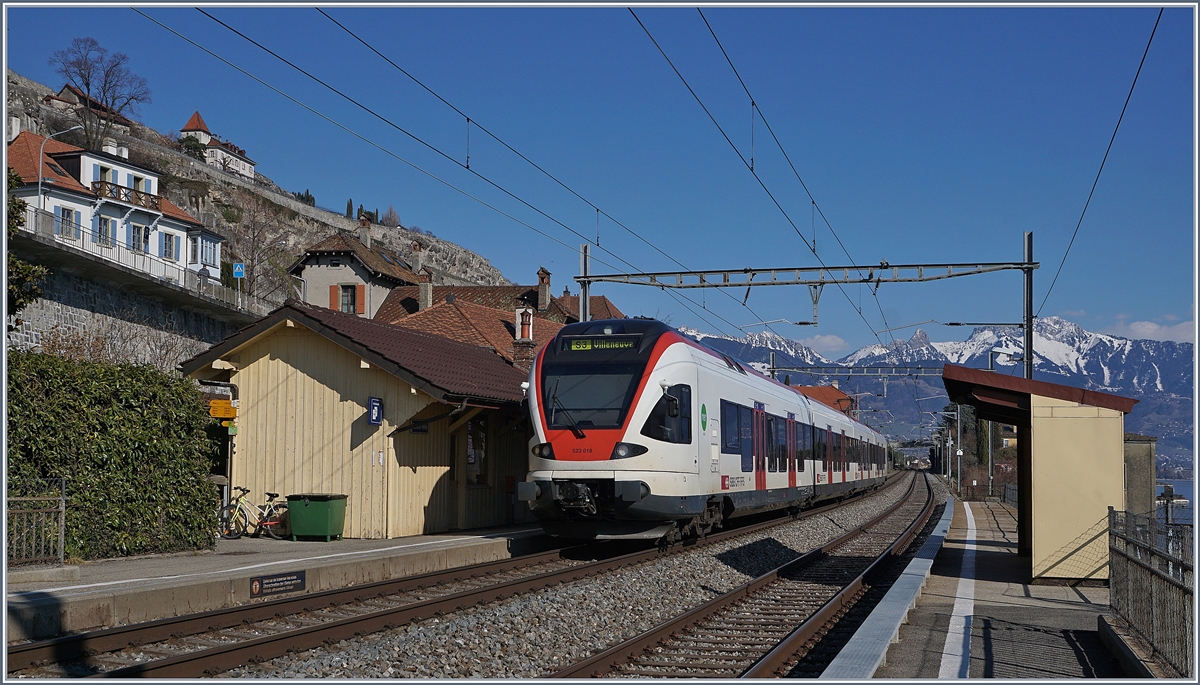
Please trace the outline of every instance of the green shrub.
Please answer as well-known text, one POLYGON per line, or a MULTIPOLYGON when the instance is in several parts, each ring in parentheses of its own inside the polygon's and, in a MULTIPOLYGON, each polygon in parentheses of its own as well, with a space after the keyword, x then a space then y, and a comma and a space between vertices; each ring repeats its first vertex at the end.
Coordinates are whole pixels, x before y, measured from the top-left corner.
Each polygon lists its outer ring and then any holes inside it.
POLYGON ((209 420, 194 380, 167 375, 149 366, 74 361, 46 354, 11 351, 8 357, 8 481, 36 478, 67 478, 66 554, 70 558, 88 559, 211 548, 214 544, 216 487, 206 480, 213 446, 204 432, 209 420))

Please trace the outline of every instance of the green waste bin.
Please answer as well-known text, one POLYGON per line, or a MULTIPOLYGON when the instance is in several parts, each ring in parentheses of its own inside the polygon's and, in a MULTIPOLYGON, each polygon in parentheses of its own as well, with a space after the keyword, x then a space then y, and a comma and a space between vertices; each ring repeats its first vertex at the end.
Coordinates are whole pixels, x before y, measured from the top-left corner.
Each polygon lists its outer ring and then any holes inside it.
POLYGON ((291 534, 293 542, 303 537, 319 537, 329 541, 335 538, 341 539, 344 526, 347 495, 326 493, 303 493, 287 495, 291 534))

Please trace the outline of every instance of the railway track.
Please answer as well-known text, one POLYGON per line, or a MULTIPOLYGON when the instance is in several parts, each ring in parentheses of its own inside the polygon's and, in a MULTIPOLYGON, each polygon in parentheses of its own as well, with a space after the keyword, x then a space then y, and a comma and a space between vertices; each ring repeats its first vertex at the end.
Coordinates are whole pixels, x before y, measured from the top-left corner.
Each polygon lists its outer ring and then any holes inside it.
POLYGON ((858 599, 865 590, 864 578, 906 547, 924 525, 934 507, 932 490, 926 478, 922 488, 914 477, 907 496, 894 507, 859 528, 677 618, 554 674, 554 678, 583 677, 684 677, 695 678, 782 677, 858 599))
MULTIPOLYGON (((587 561, 591 548, 573 548, 444 571, 86 633, 8 646, 8 674, 17 677, 50 677, 185 678, 216 674, 244 664, 267 660, 483 604, 661 558, 665 554, 677 554, 788 523, 788 519, 761 522, 664 549, 656 548, 587 561)), ((800 518, 823 515, 845 503, 838 503, 802 512, 800 518)), ((899 476, 886 487, 896 487, 899 476)))

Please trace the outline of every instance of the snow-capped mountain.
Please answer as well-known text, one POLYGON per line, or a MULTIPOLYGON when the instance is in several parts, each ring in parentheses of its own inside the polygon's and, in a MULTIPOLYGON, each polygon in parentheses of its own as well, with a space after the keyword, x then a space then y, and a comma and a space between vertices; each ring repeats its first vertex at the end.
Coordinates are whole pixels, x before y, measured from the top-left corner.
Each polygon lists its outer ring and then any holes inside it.
MULTIPOLYGON (((1034 321, 1034 378, 1127 396, 1140 400, 1126 421, 1126 430, 1159 437, 1158 454, 1192 453, 1193 344, 1130 339, 1091 332, 1060 317, 1048 317, 1034 321)), ((774 350, 777 366, 910 366, 935 367, 950 363, 976 368, 987 368, 991 350, 999 350, 994 363, 997 372, 1020 376, 1024 341, 1020 327, 976 327, 964 342, 931 342, 925 332, 919 329, 910 339, 866 346, 834 362, 797 342, 768 332, 750 334, 743 338, 707 334, 684 328, 680 332, 757 368, 765 369, 774 350)), ((855 379, 842 381, 849 392, 867 393, 862 406, 889 410, 896 418, 920 423, 921 417, 913 399, 943 392, 939 378, 925 376, 918 379, 893 379, 890 393, 879 380, 855 379)), ((827 381, 793 373, 794 382, 814 383, 827 381)))
MULTIPOLYGON (((1192 344, 1129 339, 1090 332, 1071 322, 1058 317, 1048 317, 1034 322, 1034 360, 1035 378, 1109 392, 1134 396, 1159 393, 1187 396, 1192 395, 1192 344)), ((861 349, 839 360, 839 364, 853 366, 914 365, 950 363, 986 369, 990 350, 1006 352, 995 357, 995 368, 1010 369, 1022 363, 1013 359, 1023 354, 1024 340, 1021 329, 1012 327, 976 327, 965 342, 930 342, 924 331, 919 330, 907 341, 896 341, 886 346, 873 345, 861 349)))
POLYGON ((781 366, 833 366, 833 362, 811 349, 794 340, 788 339, 768 331, 748 334, 743 338, 735 338, 728 336, 709 334, 685 327, 680 327, 679 332, 700 342, 762 370, 769 366, 771 351, 776 352, 776 365, 781 366))

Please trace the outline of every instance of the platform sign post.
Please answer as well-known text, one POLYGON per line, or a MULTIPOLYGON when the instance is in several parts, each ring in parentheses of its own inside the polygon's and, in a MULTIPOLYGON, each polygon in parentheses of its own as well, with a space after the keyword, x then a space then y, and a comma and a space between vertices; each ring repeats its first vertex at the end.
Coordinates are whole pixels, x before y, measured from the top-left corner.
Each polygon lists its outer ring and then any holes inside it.
POLYGON ((242 309, 241 284, 245 274, 245 268, 244 263, 234 263, 233 268, 233 277, 237 279, 238 291, 238 307, 242 309))

